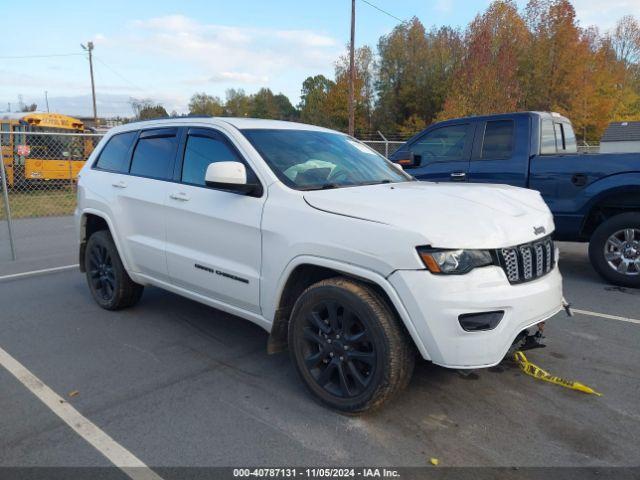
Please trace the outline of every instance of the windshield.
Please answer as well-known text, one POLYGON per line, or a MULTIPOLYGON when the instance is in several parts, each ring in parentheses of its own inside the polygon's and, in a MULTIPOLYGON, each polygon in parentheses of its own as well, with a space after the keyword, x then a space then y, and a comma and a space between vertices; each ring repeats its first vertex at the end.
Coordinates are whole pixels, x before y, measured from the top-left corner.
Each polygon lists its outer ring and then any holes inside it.
POLYGON ((337 133, 304 130, 260 129, 247 129, 241 131, 258 151, 273 171, 286 185, 299 190, 311 190, 383 183, 392 183, 410 181, 411 177, 395 167, 386 159, 365 145, 345 135, 337 133))

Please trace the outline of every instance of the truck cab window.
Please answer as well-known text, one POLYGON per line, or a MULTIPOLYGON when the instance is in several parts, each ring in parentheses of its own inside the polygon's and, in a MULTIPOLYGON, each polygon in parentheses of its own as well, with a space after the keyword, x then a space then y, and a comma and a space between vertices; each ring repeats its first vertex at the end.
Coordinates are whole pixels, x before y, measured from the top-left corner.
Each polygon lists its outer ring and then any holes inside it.
POLYGON ((496 159, 505 159, 511 157, 514 146, 514 122, 511 120, 501 120, 499 121, 490 121, 486 122, 481 155, 482 158, 496 159))
POLYGON ((567 153, 577 153, 577 143, 576 139, 575 134, 571 125, 567 123, 561 123, 564 136, 564 151, 567 153))
POLYGON ((549 119, 543 119, 541 122, 541 141, 540 154, 553 154, 557 153, 556 140, 556 136, 553 121, 549 119))
POLYGON ((464 160, 464 156, 465 148, 468 137, 468 124, 446 126, 430 131, 417 140, 410 148, 413 154, 421 158, 422 165, 436 161, 464 160))

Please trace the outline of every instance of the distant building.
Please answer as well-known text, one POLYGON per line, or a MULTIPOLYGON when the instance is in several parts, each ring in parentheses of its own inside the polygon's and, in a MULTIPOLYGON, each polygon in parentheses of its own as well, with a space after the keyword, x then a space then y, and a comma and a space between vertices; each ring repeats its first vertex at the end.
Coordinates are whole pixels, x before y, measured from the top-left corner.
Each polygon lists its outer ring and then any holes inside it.
POLYGON ((600 153, 619 153, 640 152, 640 122, 611 122, 603 134, 600 143, 600 153))

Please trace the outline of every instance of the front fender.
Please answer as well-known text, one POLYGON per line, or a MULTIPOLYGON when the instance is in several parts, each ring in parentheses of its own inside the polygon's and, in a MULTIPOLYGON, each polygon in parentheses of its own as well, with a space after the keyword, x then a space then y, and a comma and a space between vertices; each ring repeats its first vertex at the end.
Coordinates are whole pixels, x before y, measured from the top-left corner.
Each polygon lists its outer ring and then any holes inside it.
POLYGON ((322 257, 309 255, 299 255, 291 260, 286 266, 279 278, 275 289, 271 294, 267 293, 264 298, 272 299, 271 304, 265 307, 266 318, 274 319, 277 307, 283 294, 285 286, 289 277, 296 268, 302 265, 312 265, 327 268, 374 284, 382 288, 389 298, 422 356, 427 360, 431 358, 428 353, 416 330, 415 326, 398 294, 387 278, 377 273, 358 266, 322 257))

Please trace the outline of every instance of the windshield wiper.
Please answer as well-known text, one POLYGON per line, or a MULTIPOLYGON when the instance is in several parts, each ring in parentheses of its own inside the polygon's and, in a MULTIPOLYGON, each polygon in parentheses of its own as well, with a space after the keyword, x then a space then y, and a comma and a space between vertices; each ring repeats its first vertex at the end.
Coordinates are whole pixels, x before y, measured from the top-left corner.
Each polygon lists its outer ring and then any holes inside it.
POLYGON ((336 183, 326 183, 328 184, 316 185, 309 185, 301 188, 301 190, 306 191, 322 190, 339 188, 344 186, 336 183))

